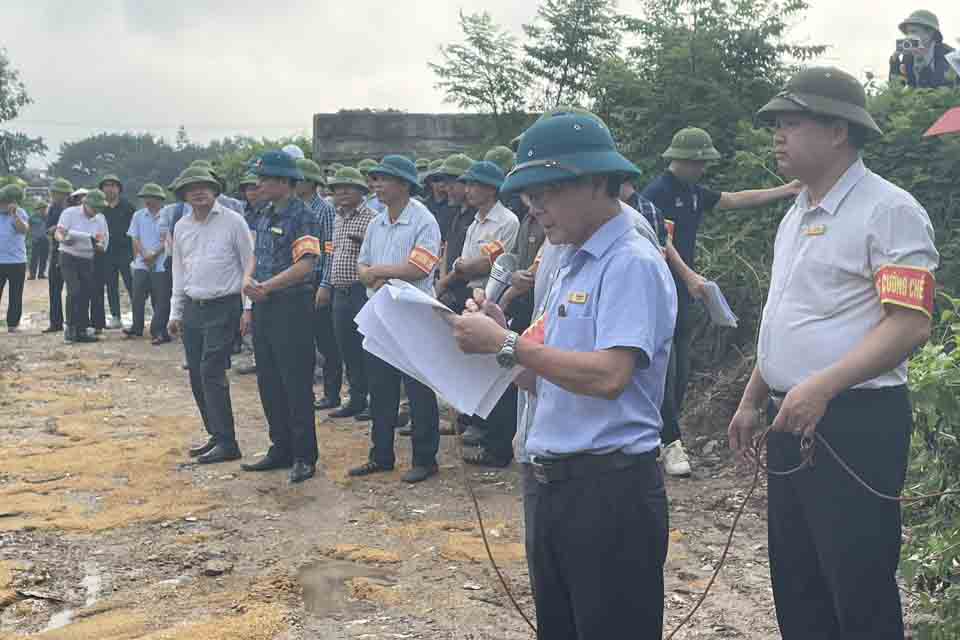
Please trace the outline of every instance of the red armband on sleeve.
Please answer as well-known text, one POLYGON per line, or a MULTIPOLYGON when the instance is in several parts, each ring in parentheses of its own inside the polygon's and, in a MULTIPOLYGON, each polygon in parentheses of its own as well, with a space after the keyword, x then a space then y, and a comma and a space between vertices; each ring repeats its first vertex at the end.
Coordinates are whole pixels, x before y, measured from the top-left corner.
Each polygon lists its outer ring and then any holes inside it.
POLYGON ((425 274, 429 275, 433 270, 439 261, 439 258, 423 247, 418 246, 413 249, 407 261, 425 274))
POLYGON ((296 263, 305 255, 312 255, 317 256, 321 255, 321 247, 319 239, 314 236, 307 235, 299 238, 293 243, 293 262, 296 263))
POLYGON ((503 243, 497 240, 495 240, 481 247, 481 253, 489 259, 491 264, 493 264, 499 256, 503 254, 505 249, 503 243))
POLYGON ((891 304, 920 311, 932 318, 934 308, 935 280, 933 275, 929 270, 919 267, 895 265, 885 265, 878 270, 875 276, 875 282, 881 304, 891 304))

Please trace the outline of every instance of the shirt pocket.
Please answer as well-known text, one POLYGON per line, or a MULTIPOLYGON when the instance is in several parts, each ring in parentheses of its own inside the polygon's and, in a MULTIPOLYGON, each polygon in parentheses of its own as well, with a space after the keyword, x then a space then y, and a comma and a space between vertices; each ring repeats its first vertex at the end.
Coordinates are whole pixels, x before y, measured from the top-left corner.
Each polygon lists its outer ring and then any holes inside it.
POLYGON ((548 333, 547 345, 568 351, 591 352, 595 350, 596 340, 596 332, 595 319, 591 317, 572 317, 569 313, 564 317, 557 313, 552 317, 547 317, 548 333))

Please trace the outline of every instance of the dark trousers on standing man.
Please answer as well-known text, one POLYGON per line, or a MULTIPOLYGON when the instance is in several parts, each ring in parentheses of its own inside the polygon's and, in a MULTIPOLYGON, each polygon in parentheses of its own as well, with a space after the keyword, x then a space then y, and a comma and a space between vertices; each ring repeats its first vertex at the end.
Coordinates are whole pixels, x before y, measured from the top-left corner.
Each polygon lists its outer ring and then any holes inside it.
POLYGON ((89 315, 90 323, 95 329, 102 330, 106 328, 105 302, 104 299, 105 294, 107 274, 109 270, 109 258, 104 254, 100 253, 96 253, 93 261, 95 289, 91 294, 89 306, 89 315))
POLYGON ((679 421, 689 379, 692 332, 691 301, 678 298, 678 312, 674 337, 666 378, 664 397, 661 407, 661 415, 663 422, 663 429, 661 434, 662 446, 666 446, 682 438, 679 421))
POLYGON ((512 442, 517 430, 517 399, 518 391, 516 386, 510 385, 486 419, 476 416, 472 416, 470 423, 473 429, 479 433, 479 445, 489 456, 497 461, 507 463, 513 458, 513 449, 512 442))
POLYGON ((132 273, 133 278, 132 319, 131 331, 141 335, 144 330, 146 298, 149 296, 153 310, 153 315, 150 327, 150 335, 154 338, 166 337, 170 310, 171 291, 167 288, 168 278, 164 272, 150 271, 143 269, 134 269, 132 273))
POLYGON ((47 263, 49 252, 49 240, 46 237, 33 240, 31 247, 30 267, 29 269, 31 277, 44 277, 47 270, 47 263))
MULTIPOLYGON (((208 301, 187 301, 184 307, 183 320, 183 341, 189 372, 191 388, 206 431, 213 438, 226 447, 236 446, 235 426, 230 391, 229 379, 226 374, 231 354, 233 336, 239 327, 242 310, 242 300, 239 294, 208 301)), ((165 274, 154 272, 159 277, 165 274)))
POLYGON ((333 292, 331 288, 331 303, 324 307, 313 309, 314 338, 317 349, 324 359, 322 369, 323 377, 324 397, 339 402, 343 378, 343 365, 334 330, 332 303, 333 292))
POLYGON ((111 315, 115 318, 121 318, 120 293, 120 281, 121 279, 128 295, 132 300, 133 294, 132 278, 130 264, 132 258, 124 256, 114 256, 108 255, 106 260, 105 281, 111 315))
MULTIPOLYGON (((900 597, 895 576, 900 556, 901 528, 900 504, 874 497, 843 470, 822 447, 816 453, 815 466, 787 477, 768 477, 768 543, 774 600, 783 640, 903 640, 904 634, 900 597)), ((816 430, 866 483, 886 495, 900 495, 905 479, 912 426, 912 414, 906 386, 873 390, 849 390, 831 401, 816 430)), ((784 471, 800 464, 800 439, 793 434, 772 433, 766 446, 769 469, 784 471)))
POLYGON ((88 314, 91 303, 91 296, 95 293, 96 285, 93 259, 80 258, 66 253, 61 253, 60 262, 63 279, 67 287, 66 306, 66 314, 67 324, 70 330, 75 333, 83 333, 90 325, 90 319, 88 314))
POLYGON ((663 568, 668 546, 667 500, 661 471, 653 451, 642 455, 576 456, 590 467, 605 463, 598 459, 618 456, 612 467, 601 471, 594 468, 580 476, 537 484, 533 529, 534 545, 532 566, 539 638, 543 640, 609 640, 613 638, 630 638, 658 640, 662 637, 664 590, 663 568))
POLYGON ((62 272, 60 266, 60 256, 58 250, 52 248, 49 258, 48 281, 49 315, 49 322, 50 328, 59 330, 63 328, 64 322, 63 294, 64 282, 62 272))
POLYGON ((310 465, 317 464, 318 451, 313 404, 313 373, 315 364, 314 333, 312 322, 313 298, 310 290, 302 291, 298 289, 271 295, 267 300, 255 303, 253 308, 254 330, 254 348, 257 367, 257 383, 272 445, 269 454, 274 460, 289 461, 301 460, 310 465))
POLYGON ((365 407, 369 387, 366 369, 366 356, 362 345, 363 339, 356 325, 355 318, 366 302, 367 298, 365 286, 358 282, 347 288, 335 288, 333 299, 333 322, 337 345, 340 350, 341 358, 345 366, 350 388, 350 405, 365 407))
POLYGON ((13 264, 0 264, 0 300, 9 282, 8 305, 6 320, 8 327, 18 327, 21 319, 23 296, 26 274, 26 263, 17 263, 13 264))
POLYGON ((439 413, 437 399, 433 390, 368 352, 367 357, 367 370, 370 382, 372 427, 371 431, 372 443, 369 459, 386 468, 393 468, 395 464, 394 439, 398 417, 402 382, 410 402, 411 418, 413 425, 412 441, 413 451, 413 466, 431 467, 436 465, 436 458, 439 447, 439 413))

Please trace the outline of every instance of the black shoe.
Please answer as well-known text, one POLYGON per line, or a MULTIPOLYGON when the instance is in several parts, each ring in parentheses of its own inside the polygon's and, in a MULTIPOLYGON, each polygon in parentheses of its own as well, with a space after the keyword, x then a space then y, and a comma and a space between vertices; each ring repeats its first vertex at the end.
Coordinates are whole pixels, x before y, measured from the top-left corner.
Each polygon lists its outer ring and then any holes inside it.
POLYGON ((372 420, 372 416, 369 407, 354 415, 354 420, 359 422, 370 421, 372 420))
POLYGON ((123 329, 122 333, 128 338, 143 337, 143 331, 135 331, 130 328, 127 329, 123 329))
POLYGON ((372 461, 358 467, 349 470, 348 475, 352 477, 360 477, 370 475, 381 472, 388 472, 393 470, 393 467, 384 466, 372 461))
POLYGON ((43 334, 59 333, 59 332, 63 331, 63 326, 50 326, 42 331, 43 334))
POLYGON ((245 464, 241 465, 242 470, 250 472, 258 472, 289 468, 294 465, 291 461, 279 459, 271 456, 269 453, 258 461, 252 464, 245 464))
POLYGON ((201 464, 212 464, 226 462, 236 460, 242 457, 240 450, 236 445, 226 445, 218 444, 211 450, 197 458, 197 462, 201 464))
POLYGON ((329 414, 329 417, 336 419, 354 417, 365 411, 365 407, 362 405, 355 405, 352 403, 348 403, 347 405, 329 414))
POLYGON ((188 453, 190 457, 197 457, 206 454, 217 446, 216 438, 210 437, 207 442, 201 445, 197 445, 190 448, 188 453))
POLYGON ((409 437, 413 435, 413 430, 412 426, 407 425, 397 428, 396 433, 400 435, 409 437))
POLYGON ((438 466, 436 464, 429 466, 415 466, 408 471, 403 477, 402 480, 407 483, 413 484, 421 482, 438 473, 438 466))
POLYGON ((327 410, 339 407, 341 403, 340 398, 335 398, 325 397, 320 400, 314 402, 314 409, 320 411, 327 410))
POLYGON ((316 471, 316 466, 312 464, 309 464, 302 460, 296 460, 294 463, 289 475, 289 482, 291 485, 300 483, 315 476, 316 471))
POLYGON ((85 333, 81 333, 77 332, 73 337, 72 341, 78 343, 96 343, 100 341, 99 338, 94 335, 92 336, 85 333))
POLYGON ((472 426, 469 426, 464 432, 462 436, 462 443, 467 446, 477 446, 481 444, 483 438, 481 433, 472 426))

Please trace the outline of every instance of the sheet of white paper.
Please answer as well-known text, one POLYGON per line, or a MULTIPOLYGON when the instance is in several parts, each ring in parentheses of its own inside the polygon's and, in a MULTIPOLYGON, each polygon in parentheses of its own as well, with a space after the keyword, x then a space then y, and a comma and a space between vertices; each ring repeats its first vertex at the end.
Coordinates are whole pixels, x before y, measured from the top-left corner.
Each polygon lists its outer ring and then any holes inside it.
POLYGON ((718 285, 714 281, 706 282, 704 302, 713 323, 722 327, 738 327, 738 319, 729 306, 718 285))
POLYGON ((506 370, 498 365, 494 355, 468 355, 461 352, 453 337, 451 327, 435 309, 447 309, 441 304, 412 286, 395 285, 391 282, 370 299, 356 319, 360 331, 365 336, 364 347, 374 354, 431 387, 459 411, 486 417, 512 381, 521 372, 522 368, 506 370))

